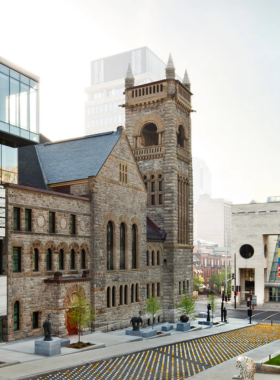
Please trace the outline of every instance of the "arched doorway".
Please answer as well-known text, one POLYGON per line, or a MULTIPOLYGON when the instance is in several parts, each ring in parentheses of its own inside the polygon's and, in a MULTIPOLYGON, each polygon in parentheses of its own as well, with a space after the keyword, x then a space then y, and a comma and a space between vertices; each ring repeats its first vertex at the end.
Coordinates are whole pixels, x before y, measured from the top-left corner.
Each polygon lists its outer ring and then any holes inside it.
MULTIPOLYGON (((66 326, 67 324, 67 329, 69 336, 72 335, 77 335, 78 333, 78 331, 77 326, 72 324, 70 318, 71 320, 71 312, 73 309, 73 307, 69 307, 69 311, 68 311, 66 316, 67 320, 66 326)), ((78 295, 77 293, 73 293, 70 298, 71 301, 70 304, 78 297, 78 295)))

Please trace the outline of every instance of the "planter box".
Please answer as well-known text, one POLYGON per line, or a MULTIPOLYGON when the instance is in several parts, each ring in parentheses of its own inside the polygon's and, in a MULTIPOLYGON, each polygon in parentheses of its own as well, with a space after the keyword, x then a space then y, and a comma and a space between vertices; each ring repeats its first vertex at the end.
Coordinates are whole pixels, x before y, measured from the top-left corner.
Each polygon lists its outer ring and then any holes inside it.
POLYGON ((132 329, 126 329, 125 332, 126 335, 135 336, 143 337, 142 336, 142 332, 141 330, 135 331, 132 329))
POLYGON ((213 327, 213 322, 211 321, 198 321, 199 326, 200 325, 204 325, 208 326, 213 327))
POLYGON ((189 331, 190 329, 190 322, 178 322, 176 326, 176 331, 183 331, 181 332, 189 331))
POLYGON ((145 338, 149 338, 153 337, 157 335, 157 330, 155 329, 151 330, 145 331, 142 332, 142 337, 145 338))
POLYGON ((161 327, 161 331, 169 331, 173 329, 173 325, 165 325, 161 327))

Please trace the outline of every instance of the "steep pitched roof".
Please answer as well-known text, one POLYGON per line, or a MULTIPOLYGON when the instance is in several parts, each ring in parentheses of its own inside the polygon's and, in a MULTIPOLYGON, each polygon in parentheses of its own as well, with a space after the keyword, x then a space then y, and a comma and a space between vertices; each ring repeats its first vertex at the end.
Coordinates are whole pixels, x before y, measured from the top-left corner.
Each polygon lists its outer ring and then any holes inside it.
POLYGON ((147 218, 147 240, 157 240, 164 241, 166 238, 166 233, 164 230, 160 230, 152 220, 148 217, 147 218))
POLYGON ((88 178, 90 176, 96 176, 123 133, 121 128, 114 132, 110 132, 101 134, 86 136, 81 138, 62 141, 51 143, 40 144, 35 146, 39 161, 47 184, 52 184, 84 179, 88 178))

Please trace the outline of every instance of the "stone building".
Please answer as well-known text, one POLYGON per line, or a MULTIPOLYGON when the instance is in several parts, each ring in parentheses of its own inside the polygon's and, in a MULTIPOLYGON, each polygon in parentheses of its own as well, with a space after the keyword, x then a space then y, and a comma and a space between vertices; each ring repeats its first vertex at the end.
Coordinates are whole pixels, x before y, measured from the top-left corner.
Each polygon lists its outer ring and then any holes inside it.
POLYGON ((42 334, 42 324, 48 313, 52 314, 53 331, 55 335, 64 336, 76 332, 67 319, 66 311, 76 293, 81 292, 89 298, 96 311, 95 328, 102 330, 113 329, 128 326, 131 317, 141 311, 146 323, 149 317, 145 312, 145 303, 148 296, 154 294, 161 300, 162 309, 156 316, 157 320, 175 321, 176 317, 176 304, 182 287, 188 292, 192 292, 192 185, 190 103, 190 84, 186 74, 182 83, 175 79, 175 69, 170 56, 166 71, 166 80, 135 87, 132 72, 128 70, 125 93, 126 131, 120 126, 117 131, 52 143, 47 143, 19 148, 19 184, 5 184, 7 209, 6 236, 3 241, 3 268, 8 278, 8 314, 4 322, 3 337, 8 341, 42 334))

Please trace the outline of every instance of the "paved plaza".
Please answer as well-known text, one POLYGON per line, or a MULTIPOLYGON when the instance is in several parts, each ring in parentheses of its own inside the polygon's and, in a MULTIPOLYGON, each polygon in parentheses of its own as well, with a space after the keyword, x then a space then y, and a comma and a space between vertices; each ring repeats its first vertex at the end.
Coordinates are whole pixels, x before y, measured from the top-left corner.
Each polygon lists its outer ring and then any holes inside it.
POLYGON ((145 379, 173 379, 175 380, 184 379, 197 374, 241 354, 277 340, 280 338, 280 325, 259 324, 254 326, 249 327, 227 332, 160 347, 114 358, 107 360, 101 360, 97 362, 79 367, 75 367, 58 373, 53 373, 46 376, 37 377, 38 380, 61 379, 71 379, 75 380, 86 379, 106 379, 110 380, 145 379))

